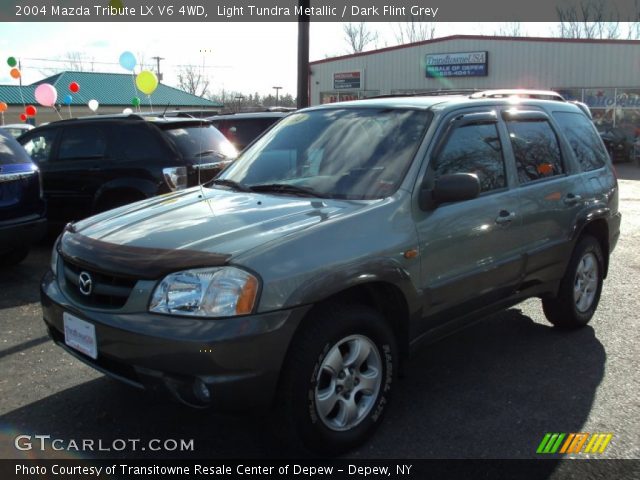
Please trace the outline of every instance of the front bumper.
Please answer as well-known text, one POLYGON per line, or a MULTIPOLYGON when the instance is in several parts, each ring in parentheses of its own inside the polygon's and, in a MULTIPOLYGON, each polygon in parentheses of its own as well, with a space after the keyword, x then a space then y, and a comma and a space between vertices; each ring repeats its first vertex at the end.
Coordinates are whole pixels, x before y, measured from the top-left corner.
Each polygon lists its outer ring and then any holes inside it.
POLYGON ((28 247, 40 240, 45 235, 47 223, 46 218, 37 215, 33 215, 16 221, 6 222, 0 222, 0 254, 17 248, 28 247))
POLYGON ((51 338, 60 346, 85 363, 119 380, 139 388, 164 391, 193 407, 213 407, 220 410, 266 409, 272 404, 281 368, 290 342, 297 326, 310 307, 299 307, 294 309, 219 320, 167 316, 144 312, 126 314, 80 307, 69 301, 60 289, 54 276, 49 271, 41 281, 41 298, 44 320, 51 338), (98 354, 95 360, 67 346, 64 340, 63 311, 95 325, 98 354), (203 385, 210 391, 210 399, 204 399, 197 392, 203 385))

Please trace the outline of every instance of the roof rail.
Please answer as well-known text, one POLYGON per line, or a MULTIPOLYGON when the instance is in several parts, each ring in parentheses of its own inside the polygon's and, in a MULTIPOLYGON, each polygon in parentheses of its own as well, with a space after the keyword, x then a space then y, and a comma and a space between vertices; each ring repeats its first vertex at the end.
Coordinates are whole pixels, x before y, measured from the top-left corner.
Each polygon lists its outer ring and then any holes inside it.
POLYGON ((401 93, 376 95, 374 96, 363 98, 363 100, 373 98, 377 99, 380 98, 408 97, 431 96, 463 95, 472 94, 481 90, 477 89, 469 88, 467 89, 443 89, 414 92, 401 93))
POLYGON ((543 100, 562 101, 567 101, 563 96, 556 92, 551 90, 518 89, 492 89, 488 90, 478 91, 469 96, 472 98, 501 98, 518 97, 539 99, 543 100))

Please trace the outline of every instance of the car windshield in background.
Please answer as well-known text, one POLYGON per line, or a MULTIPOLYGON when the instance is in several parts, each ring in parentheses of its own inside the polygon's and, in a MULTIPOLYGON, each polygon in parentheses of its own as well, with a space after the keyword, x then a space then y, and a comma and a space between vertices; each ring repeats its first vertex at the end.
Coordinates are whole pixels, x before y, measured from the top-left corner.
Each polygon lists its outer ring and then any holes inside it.
POLYGON ((257 191, 346 199, 374 199, 388 197, 397 190, 411 162, 431 119, 431 113, 421 110, 378 108, 334 108, 292 114, 283 120, 245 152, 221 177, 257 191))
POLYGON ((14 138, 7 134, 0 132, 0 165, 31 163, 31 159, 22 147, 17 142, 14 138))
POLYGON ((178 125, 164 129, 182 155, 186 158, 201 160, 205 162, 213 161, 209 157, 215 159, 231 159, 237 157, 237 151, 233 145, 215 128, 208 124, 199 125, 193 124, 187 125, 178 125))

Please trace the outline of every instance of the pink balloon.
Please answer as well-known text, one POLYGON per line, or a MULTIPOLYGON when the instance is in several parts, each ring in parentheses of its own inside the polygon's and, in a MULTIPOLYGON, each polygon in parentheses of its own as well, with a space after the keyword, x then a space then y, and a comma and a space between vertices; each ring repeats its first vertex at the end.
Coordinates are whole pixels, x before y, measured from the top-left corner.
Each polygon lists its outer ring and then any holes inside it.
POLYGON ((48 107, 53 107, 57 99, 57 90, 50 84, 45 83, 38 86, 35 90, 35 96, 36 100, 40 105, 48 107))

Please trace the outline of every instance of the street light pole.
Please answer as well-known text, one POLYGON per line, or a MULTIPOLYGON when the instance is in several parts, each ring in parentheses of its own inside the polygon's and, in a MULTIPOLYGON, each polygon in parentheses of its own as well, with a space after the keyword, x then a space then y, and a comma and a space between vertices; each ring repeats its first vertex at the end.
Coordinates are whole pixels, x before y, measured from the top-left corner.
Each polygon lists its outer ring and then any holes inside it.
POLYGON ((279 91, 279 90, 283 88, 280 86, 275 86, 271 88, 276 89, 275 106, 278 107, 279 91))

